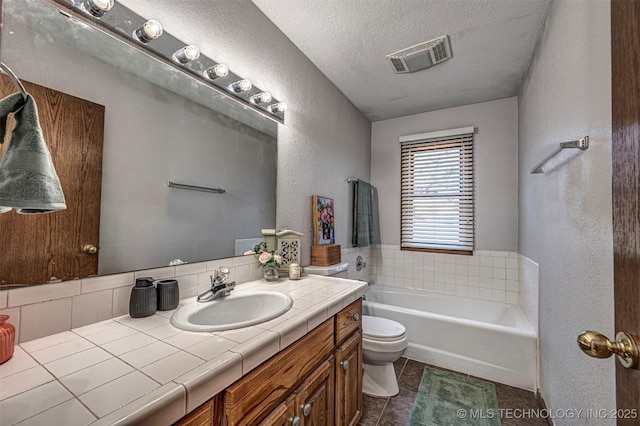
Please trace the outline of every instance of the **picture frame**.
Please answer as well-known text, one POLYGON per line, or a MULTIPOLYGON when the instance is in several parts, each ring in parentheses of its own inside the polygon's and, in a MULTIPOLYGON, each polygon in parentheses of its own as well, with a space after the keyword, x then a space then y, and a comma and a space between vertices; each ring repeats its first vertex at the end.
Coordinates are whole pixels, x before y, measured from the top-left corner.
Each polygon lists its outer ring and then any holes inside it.
POLYGON ((313 232, 314 240, 313 245, 326 245, 335 243, 334 220, 334 202, 332 198, 330 198, 318 195, 313 195, 313 232))

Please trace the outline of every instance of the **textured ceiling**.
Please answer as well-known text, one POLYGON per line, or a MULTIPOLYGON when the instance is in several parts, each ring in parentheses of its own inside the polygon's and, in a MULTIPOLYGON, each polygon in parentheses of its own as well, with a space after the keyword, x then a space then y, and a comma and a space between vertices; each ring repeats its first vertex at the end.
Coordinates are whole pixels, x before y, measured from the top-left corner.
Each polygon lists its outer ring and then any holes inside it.
POLYGON ((252 0, 319 69, 372 121, 480 102, 516 95, 523 75, 531 57, 548 8, 549 0, 252 0), (450 36, 453 58, 432 68, 409 74, 395 74, 384 55, 446 34, 450 36))

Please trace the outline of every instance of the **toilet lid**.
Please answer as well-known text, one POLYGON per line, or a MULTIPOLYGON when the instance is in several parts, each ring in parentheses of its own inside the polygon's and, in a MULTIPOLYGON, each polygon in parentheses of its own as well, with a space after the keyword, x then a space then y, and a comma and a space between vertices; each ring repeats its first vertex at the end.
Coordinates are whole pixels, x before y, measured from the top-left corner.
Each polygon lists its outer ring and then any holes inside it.
POLYGON ((363 320, 362 324, 363 328, 363 337, 373 340, 385 341, 402 339, 405 335, 406 331, 403 325, 395 321, 385 318, 363 315, 363 320))

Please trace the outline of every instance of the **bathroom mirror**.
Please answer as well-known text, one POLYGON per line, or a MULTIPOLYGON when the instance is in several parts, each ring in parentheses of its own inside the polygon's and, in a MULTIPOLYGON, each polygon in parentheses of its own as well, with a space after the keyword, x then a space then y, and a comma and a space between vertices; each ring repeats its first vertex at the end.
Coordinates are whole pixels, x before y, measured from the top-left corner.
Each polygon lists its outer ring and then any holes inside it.
POLYGON ((262 228, 275 228, 277 153, 277 124, 164 63, 59 11, 50 0, 2 0, 0 4, 2 11, 2 30, 0 59, 12 68, 19 78, 105 106, 98 274, 102 275, 165 266, 174 259, 192 262, 233 256, 260 238, 262 228), (169 181, 190 185, 224 189, 224 193, 195 191, 168 187, 169 181))

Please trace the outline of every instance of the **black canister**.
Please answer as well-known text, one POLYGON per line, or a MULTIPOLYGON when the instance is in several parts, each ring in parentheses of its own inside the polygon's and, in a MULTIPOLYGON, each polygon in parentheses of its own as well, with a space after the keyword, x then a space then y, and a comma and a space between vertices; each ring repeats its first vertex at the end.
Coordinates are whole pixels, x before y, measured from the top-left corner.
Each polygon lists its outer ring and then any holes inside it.
POLYGON ((132 318, 137 318, 149 316, 155 314, 157 310, 157 300, 156 289, 153 284, 154 280, 150 277, 144 277, 140 278, 137 278, 135 285, 132 289, 129 306, 129 313, 132 318))
POLYGON ((157 282, 157 309, 161 311, 170 310, 177 308, 179 301, 179 288, 177 280, 173 279, 163 280, 157 282))

